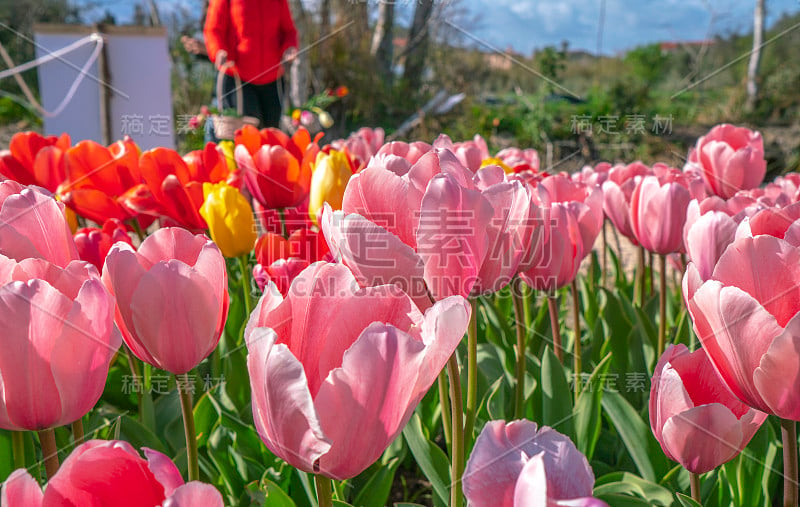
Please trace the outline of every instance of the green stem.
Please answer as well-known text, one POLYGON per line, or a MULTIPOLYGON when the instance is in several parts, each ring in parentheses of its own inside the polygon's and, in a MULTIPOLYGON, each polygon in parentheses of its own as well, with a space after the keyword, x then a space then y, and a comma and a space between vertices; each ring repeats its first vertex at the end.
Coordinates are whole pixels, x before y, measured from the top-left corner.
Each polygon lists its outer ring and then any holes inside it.
POLYGON ((132 227, 138 238, 140 242, 140 244, 144 241, 145 237, 145 235, 137 219, 135 218, 134 218, 130 220, 132 227))
POLYGON ((126 345, 123 345, 128 364, 133 378, 132 385, 137 396, 140 419, 143 424, 145 423, 145 410, 143 402, 143 388, 142 379, 132 353, 126 345))
POLYGON ((607 258, 608 256, 607 251, 608 247, 607 228, 606 226, 609 220, 605 219, 603 220, 602 235, 602 255, 601 278, 601 287, 605 287, 606 280, 607 274, 607 258))
POLYGON ((189 482, 199 480, 199 473, 198 452, 193 409, 192 395, 189 386, 191 381, 188 374, 176 376, 177 382, 177 386, 181 402, 181 407, 183 416, 185 433, 187 450, 188 476, 189 482))
POLYGON ((652 253, 653 252, 648 252, 649 265, 648 276, 649 274, 648 296, 652 295, 654 291, 654 280, 655 266, 656 262, 655 260, 656 254, 652 253))
POLYGON ((660 255, 660 282, 659 291, 660 295, 659 300, 659 330, 658 339, 657 358, 660 358, 664 351, 666 338, 666 301, 667 297, 666 276, 666 255, 660 255))
POLYGON ((464 439, 464 448, 468 449, 472 440, 474 425, 476 417, 477 399, 477 346, 478 336, 477 319, 478 307, 476 298, 472 298, 470 301, 472 309, 467 336, 467 396, 465 410, 464 439))
POLYGON ((285 238, 287 238, 287 230, 285 218, 285 210, 282 208, 278 208, 277 211, 279 215, 281 227, 281 236, 285 238))
POLYGON ((14 469, 25 469, 25 432, 19 431, 12 431, 12 445, 14 464, 14 469))
POLYGON ((438 377, 439 400, 440 400, 441 411, 445 442, 448 449, 451 448, 452 436, 451 410, 449 401, 447 383, 446 372, 443 368, 438 377))
POLYGON ((645 271, 645 249, 639 245, 637 255, 637 268, 635 276, 636 278, 634 292, 634 304, 640 307, 643 305, 645 286, 645 280, 646 276, 645 271))
POLYGON ((519 419, 523 418, 524 412, 525 392, 526 354, 526 345, 527 331, 524 312, 524 300, 522 292, 524 285, 519 277, 515 277, 512 283, 511 289, 515 319, 517 344, 515 349, 516 355, 516 369, 515 373, 516 377, 515 408, 514 415, 515 419, 519 419))
POLYGON ((71 427, 73 436, 74 444, 76 447, 80 445, 84 442, 84 430, 82 418, 72 423, 71 427))
POLYGON ((553 343, 553 348, 556 356, 563 365, 563 350, 559 322, 559 313, 557 296, 548 296, 548 307, 551 324, 553 343))
POLYGON ((314 475, 317 493, 318 505, 320 507, 333 507, 333 502, 331 480, 321 475, 314 475))
POLYGON ((455 351, 448 361, 447 368, 449 377, 452 413, 452 444, 451 457, 452 461, 451 476, 452 478, 450 507, 459 507, 463 504, 461 480, 464 468, 464 429, 463 422, 461 385, 458 362, 455 351))
POLYGON ((238 258, 241 271, 242 279, 241 277, 243 295, 245 307, 247 314, 248 319, 252 311, 253 304, 252 303, 250 286, 249 260, 247 255, 243 255, 238 258))
POLYGON ((784 468, 783 472, 784 484, 784 507, 797 507, 798 503, 798 444, 795 421, 783 419, 781 419, 781 424, 783 447, 784 468))
POLYGON ((581 388, 582 358, 581 345, 580 310, 580 305, 576 279, 571 282, 571 293, 573 301, 573 318, 574 344, 574 358, 573 373, 575 381, 574 386, 575 402, 577 403, 581 388))
POLYGON ((692 499, 696 501, 699 504, 701 504, 700 479, 700 475, 689 471, 690 479, 690 490, 692 499))
POLYGON ((38 433, 47 475, 47 478, 50 479, 55 475, 59 468, 59 464, 58 451, 55 438, 54 429, 40 430, 38 433))

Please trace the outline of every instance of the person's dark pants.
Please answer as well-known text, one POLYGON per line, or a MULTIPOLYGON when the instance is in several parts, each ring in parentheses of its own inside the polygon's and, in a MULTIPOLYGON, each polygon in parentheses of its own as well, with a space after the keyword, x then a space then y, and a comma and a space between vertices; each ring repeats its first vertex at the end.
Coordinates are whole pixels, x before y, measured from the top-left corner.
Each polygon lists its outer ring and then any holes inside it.
MULTIPOLYGON (((278 89, 280 77, 278 81, 260 85, 242 82, 243 111, 244 115, 258 118, 260 122, 259 128, 272 127, 279 128, 281 113, 281 103, 278 89)), ((222 111, 229 108, 236 109, 237 94, 235 88, 235 78, 225 74, 223 81, 222 111)))

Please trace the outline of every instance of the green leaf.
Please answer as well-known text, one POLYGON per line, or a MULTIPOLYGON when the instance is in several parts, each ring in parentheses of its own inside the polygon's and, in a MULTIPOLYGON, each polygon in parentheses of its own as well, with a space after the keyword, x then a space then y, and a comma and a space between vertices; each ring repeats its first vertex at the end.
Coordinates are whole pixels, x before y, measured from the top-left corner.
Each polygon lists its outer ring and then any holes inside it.
POLYGON ((10 431, 0 430, 0 485, 14 470, 14 462, 12 438, 12 434, 10 431))
POLYGON ((122 415, 119 420, 117 439, 124 440, 128 442, 135 448, 147 447, 166 454, 168 451, 160 439, 150 430, 136 420, 126 415, 122 415))
POLYGON ((574 409, 576 439, 575 443, 579 450, 591 461, 598 440, 600 436, 601 426, 602 406, 601 401, 605 387, 605 377, 611 363, 611 353, 609 353, 595 368, 588 380, 583 386, 574 409))
POLYGON ((425 476, 431 483, 435 493, 446 505, 449 501, 450 467, 448 459, 444 452, 424 435, 419 417, 416 412, 402 432, 414 458, 425 476))
POLYGON ((682 507, 702 507, 702 505, 691 498, 681 493, 676 493, 676 496, 682 507))
POLYGON ((610 391, 605 393, 602 398, 602 406, 611 423, 616 429, 642 477, 652 482, 656 482, 669 468, 662 451, 652 435, 649 425, 644 422, 641 417, 625 399, 617 392, 610 391))
POLYGON ((219 422, 220 418, 219 414, 210 400, 210 393, 206 392, 198 401, 194 408, 194 413, 196 434, 198 438, 198 447, 201 448, 207 445, 209 436, 214 428, 219 422))
POLYGON ((542 416, 541 423, 551 427, 573 438, 574 436, 572 416, 573 412, 571 388, 567 380, 564 368, 552 350, 548 346, 542 359, 541 378, 542 400, 542 416))
POLYGON ((662 486, 627 472, 616 472, 606 475, 597 480, 594 492, 595 496, 600 497, 611 494, 618 494, 639 497, 647 501, 649 505, 664 506, 671 506, 673 503, 672 491, 662 486))
POLYGON ((400 464, 400 459, 394 459, 388 464, 383 466, 379 466, 375 472, 361 489, 355 497, 354 504, 359 506, 386 505, 389 497, 396 472, 400 464))

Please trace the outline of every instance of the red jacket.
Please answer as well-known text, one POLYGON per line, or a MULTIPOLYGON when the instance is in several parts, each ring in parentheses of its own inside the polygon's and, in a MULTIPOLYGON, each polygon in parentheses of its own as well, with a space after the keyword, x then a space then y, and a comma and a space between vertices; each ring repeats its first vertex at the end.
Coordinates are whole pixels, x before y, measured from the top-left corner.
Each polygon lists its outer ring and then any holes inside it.
MULTIPOLYGON (((287 0, 210 0, 204 30, 204 35, 209 57, 213 63, 219 49, 227 51, 228 59, 235 62, 235 68, 243 80, 255 84, 263 84, 275 81, 284 73, 280 62, 285 50, 298 45, 297 32, 292 19, 287 0)), ((233 70, 227 70, 228 74, 233 74, 233 70)))

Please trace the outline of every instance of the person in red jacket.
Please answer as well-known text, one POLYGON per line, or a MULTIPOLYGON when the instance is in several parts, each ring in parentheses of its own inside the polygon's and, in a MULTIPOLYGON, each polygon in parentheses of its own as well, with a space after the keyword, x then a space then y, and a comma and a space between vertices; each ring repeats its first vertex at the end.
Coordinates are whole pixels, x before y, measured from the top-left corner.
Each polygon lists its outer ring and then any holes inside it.
POLYGON ((281 105, 278 87, 284 71, 282 63, 292 60, 296 55, 298 41, 297 32, 286 0, 210 0, 204 30, 204 35, 209 58, 219 69, 225 61, 234 62, 233 66, 227 69, 223 81, 223 95, 220 99, 220 109, 236 108, 236 97, 234 72, 238 72, 243 84, 243 114, 259 118, 261 127, 279 127, 281 105))

